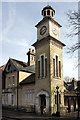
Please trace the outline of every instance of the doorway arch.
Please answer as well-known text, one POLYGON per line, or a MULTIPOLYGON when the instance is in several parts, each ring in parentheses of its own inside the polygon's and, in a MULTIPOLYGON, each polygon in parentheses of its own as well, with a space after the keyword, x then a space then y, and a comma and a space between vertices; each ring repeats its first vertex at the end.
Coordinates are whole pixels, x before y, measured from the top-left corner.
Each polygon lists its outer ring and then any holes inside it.
POLYGON ((36 98, 36 112, 41 115, 42 114, 49 114, 49 96, 48 92, 44 90, 41 90, 37 93, 36 98))

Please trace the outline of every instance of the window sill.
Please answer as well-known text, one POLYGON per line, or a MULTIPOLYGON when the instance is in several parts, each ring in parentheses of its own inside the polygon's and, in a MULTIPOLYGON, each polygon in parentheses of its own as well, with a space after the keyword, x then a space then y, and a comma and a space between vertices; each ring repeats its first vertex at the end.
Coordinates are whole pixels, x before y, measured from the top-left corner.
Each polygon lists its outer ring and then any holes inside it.
POLYGON ((44 79, 48 77, 49 76, 46 76, 42 77, 38 77, 38 79, 44 79))
POLYGON ((61 81, 61 77, 52 76, 54 77, 52 78, 60 79, 61 81))

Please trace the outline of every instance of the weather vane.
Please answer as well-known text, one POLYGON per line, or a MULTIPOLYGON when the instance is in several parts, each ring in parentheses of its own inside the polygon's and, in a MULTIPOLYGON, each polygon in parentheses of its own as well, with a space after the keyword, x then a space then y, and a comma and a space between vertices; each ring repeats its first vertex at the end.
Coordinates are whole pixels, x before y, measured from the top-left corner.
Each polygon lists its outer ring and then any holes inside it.
POLYGON ((47 2, 48 7, 49 6, 49 2, 47 2))

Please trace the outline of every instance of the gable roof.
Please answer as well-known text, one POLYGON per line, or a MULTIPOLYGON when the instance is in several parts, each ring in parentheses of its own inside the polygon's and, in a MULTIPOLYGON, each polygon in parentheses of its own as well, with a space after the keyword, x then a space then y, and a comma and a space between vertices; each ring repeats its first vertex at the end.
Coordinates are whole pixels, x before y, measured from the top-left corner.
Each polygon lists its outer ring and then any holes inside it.
POLYGON ((23 68, 27 66, 27 63, 22 61, 10 58, 10 59, 13 63, 17 69, 19 69, 23 68))
POLYGON ((2 66, 0 68, 3 72, 6 66, 6 64, 2 66))
POLYGON ((8 61, 4 70, 7 72, 10 72, 12 70, 19 70, 27 66, 27 62, 26 64, 25 62, 14 59, 10 58, 8 61), (9 71, 8 68, 10 65, 11 69, 9 71))
POLYGON ((66 82, 64 81, 65 92, 66 91, 71 92, 75 91, 78 86, 77 85, 77 81, 74 77, 70 82, 66 82))
POLYGON ((35 73, 32 74, 28 77, 27 77, 22 81, 18 84, 21 85, 22 85, 35 83, 35 73))

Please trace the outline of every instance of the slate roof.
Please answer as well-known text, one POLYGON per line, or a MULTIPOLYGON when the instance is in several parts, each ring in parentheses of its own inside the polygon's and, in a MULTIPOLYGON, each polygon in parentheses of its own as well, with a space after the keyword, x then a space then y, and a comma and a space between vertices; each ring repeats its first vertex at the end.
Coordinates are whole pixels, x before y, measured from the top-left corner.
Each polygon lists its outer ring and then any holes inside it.
POLYGON ((19 69, 23 68, 27 66, 27 63, 22 61, 17 60, 12 58, 10 58, 10 59, 17 69, 19 69))
POLYGON ((35 65, 30 65, 32 66, 28 66, 26 67, 21 69, 21 71, 28 72, 35 73, 35 65))
POLYGON ((69 93, 73 92, 73 93, 77 91, 78 87, 78 81, 74 78, 71 80, 73 81, 67 82, 64 81, 64 85, 65 89, 64 92, 71 92, 69 93))
POLYGON ((36 47, 36 45, 42 44, 47 41, 50 40, 52 40, 56 42, 62 46, 62 47, 66 45, 65 44, 53 37, 49 35, 47 37, 40 39, 42 40, 36 40, 38 41, 31 45, 36 47))
POLYGON ((35 73, 33 73, 28 77, 27 77, 22 81, 18 84, 21 85, 22 85, 35 83, 35 73))
POLYGON ((6 66, 6 64, 2 66, 0 68, 3 72, 6 66))
POLYGON ((39 23, 38 21, 38 24, 34 26, 37 27, 41 24, 47 21, 48 20, 50 20, 56 24, 60 27, 62 27, 58 22, 49 16, 45 16, 39 23))

